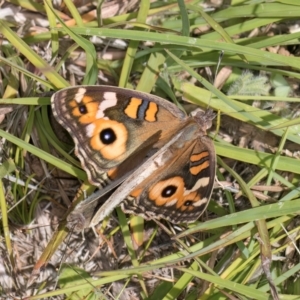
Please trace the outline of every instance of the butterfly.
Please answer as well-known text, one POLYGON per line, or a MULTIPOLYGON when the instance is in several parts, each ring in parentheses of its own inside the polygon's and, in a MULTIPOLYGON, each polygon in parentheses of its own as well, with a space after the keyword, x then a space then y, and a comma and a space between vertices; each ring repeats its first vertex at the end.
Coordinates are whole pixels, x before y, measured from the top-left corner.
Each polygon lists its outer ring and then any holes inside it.
POLYGON ((89 227, 95 226, 119 204, 124 212, 141 216, 146 219, 164 219, 174 223, 194 222, 206 210, 212 191, 214 182, 216 163, 214 144, 205 132, 211 124, 214 115, 209 109, 206 113, 196 112, 194 116, 188 116, 176 106, 168 101, 155 95, 128 89, 109 86, 75 86, 61 90, 52 95, 51 99, 52 111, 57 121, 69 132, 75 143, 75 153, 87 174, 89 182, 104 191, 111 190, 104 204, 98 209, 94 203, 88 199, 80 203, 73 213, 78 213, 82 214, 89 227))

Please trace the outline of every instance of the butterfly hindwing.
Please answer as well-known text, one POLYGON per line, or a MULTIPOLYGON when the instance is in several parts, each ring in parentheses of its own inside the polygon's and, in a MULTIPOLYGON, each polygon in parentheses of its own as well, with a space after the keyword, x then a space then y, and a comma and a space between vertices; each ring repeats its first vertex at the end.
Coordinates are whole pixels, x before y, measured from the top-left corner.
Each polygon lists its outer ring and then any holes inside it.
POLYGON ((213 186, 215 173, 215 155, 211 140, 205 135, 194 140, 186 141, 183 146, 180 140, 169 149, 173 154, 165 165, 156 170, 143 182, 130 193, 121 204, 124 211, 130 213, 141 215, 145 218, 149 219, 158 217, 175 223, 192 222, 196 220, 205 210, 210 198, 213 186))

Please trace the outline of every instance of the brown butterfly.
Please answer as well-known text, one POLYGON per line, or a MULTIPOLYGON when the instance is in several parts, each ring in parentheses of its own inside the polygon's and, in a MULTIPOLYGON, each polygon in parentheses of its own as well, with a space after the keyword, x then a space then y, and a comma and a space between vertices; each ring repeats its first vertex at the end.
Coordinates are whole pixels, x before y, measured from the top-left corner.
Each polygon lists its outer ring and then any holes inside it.
POLYGON ((90 201, 83 201, 74 211, 80 213, 87 219, 91 219, 89 226, 95 226, 117 206, 121 205, 124 212, 143 216, 145 219, 162 218, 174 223, 193 222, 205 211, 210 198, 214 182, 216 161, 213 143, 206 134, 206 129, 210 126, 213 115, 211 111, 205 113, 197 112, 194 117, 189 117, 175 105, 159 97, 145 93, 128 89, 109 86, 77 86, 61 90, 53 95, 51 100, 53 113, 59 123, 68 130, 75 143, 75 152, 88 176, 90 183, 101 188, 112 188, 119 185, 97 212, 91 217, 90 201))

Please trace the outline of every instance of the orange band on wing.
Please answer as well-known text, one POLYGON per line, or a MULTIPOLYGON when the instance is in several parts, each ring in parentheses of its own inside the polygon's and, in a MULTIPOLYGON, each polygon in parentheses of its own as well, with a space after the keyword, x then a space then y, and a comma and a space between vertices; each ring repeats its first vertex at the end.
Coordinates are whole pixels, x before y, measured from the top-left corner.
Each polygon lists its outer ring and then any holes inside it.
POLYGON ((158 119, 156 119, 156 115, 158 111, 158 107, 157 104, 153 102, 149 102, 149 106, 146 112, 145 119, 146 121, 150 122, 154 122, 158 119))
POLYGON ((133 119, 137 119, 138 117, 138 111, 139 107, 142 103, 142 99, 136 98, 131 98, 130 102, 124 111, 127 116, 133 119))
POLYGON ((195 154, 191 155, 190 160, 192 162, 200 161, 200 160, 209 156, 209 155, 208 151, 204 151, 198 154, 195 154))
POLYGON ((125 109, 124 112, 127 116, 133 119, 142 119, 149 122, 153 122, 157 121, 156 115, 158 111, 158 106, 155 102, 148 101, 133 97, 134 98, 131 98, 129 103, 125 109))
POLYGON ((194 166, 189 169, 191 174, 193 175, 197 175, 198 174, 203 170, 209 167, 209 161, 206 161, 201 164, 196 166, 194 166))

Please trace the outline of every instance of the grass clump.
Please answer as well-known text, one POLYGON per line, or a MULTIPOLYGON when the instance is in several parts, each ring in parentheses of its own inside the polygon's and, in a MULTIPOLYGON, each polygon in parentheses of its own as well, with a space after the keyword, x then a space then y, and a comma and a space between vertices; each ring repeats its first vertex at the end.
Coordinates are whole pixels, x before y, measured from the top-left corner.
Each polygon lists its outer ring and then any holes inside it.
POLYGON ((50 0, 40 3, 3 1, 0 10, 0 31, 2 36, 0 76, 2 80, 0 106, 1 130, 0 202, 2 217, 1 261, 1 298, 40 299, 50 297, 54 299, 177 299, 299 299, 298 287, 299 257, 298 253, 299 173, 299 70, 298 46, 300 33, 296 30, 300 11, 300 5, 286 1, 251 3, 247 1, 232 1, 231 6, 207 6, 201 1, 141 1, 130 6, 115 6, 111 1, 87 2, 79 5, 66 0, 55 6, 50 0), (73 145, 69 137, 54 121, 49 108, 50 100, 48 92, 74 85, 110 84, 151 92, 173 101, 186 109, 191 110, 182 99, 204 108, 210 107, 219 113, 211 133, 218 157, 218 181, 207 212, 201 221, 189 226, 131 220, 116 208, 117 215, 108 218, 99 226, 96 237, 89 229, 85 233, 85 239, 66 227, 66 215, 73 199, 80 200, 93 192, 95 188, 86 181, 86 176, 72 152, 73 145), (221 50, 220 72, 216 72, 221 50), (97 274, 97 280, 90 275, 97 274))

